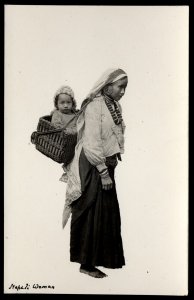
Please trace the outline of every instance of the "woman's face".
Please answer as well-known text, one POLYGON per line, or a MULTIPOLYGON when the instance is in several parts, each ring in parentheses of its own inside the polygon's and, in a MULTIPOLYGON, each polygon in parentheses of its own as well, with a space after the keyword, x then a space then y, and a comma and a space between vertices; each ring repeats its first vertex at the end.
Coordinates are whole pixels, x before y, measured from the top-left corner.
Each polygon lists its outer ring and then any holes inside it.
POLYGON ((119 101, 124 94, 125 94, 125 90, 127 86, 128 82, 128 78, 126 77, 124 78, 119 80, 111 84, 109 90, 110 95, 114 100, 119 101))
POLYGON ((69 113, 72 109, 73 104, 71 96, 70 96, 66 94, 60 94, 58 97, 58 102, 57 104, 58 110, 62 112, 63 113, 69 113))

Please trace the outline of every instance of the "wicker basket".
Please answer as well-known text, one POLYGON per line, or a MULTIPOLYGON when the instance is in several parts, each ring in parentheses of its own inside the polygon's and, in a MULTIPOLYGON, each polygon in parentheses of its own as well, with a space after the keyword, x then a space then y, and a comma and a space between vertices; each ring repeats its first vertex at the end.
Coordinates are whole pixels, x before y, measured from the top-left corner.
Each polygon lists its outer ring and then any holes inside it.
POLYGON ((59 163, 64 163, 65 166, 69 164, 73 158, 76 144, 77 142, 77 134, 66 134, 63 129, 56 129, 51 123, 51 116, 47 115, 49 116, 44 116, 40 118, 38 123, 37 130, 38 131, 33 132, 31 136, 31 142, 36 145, 36 149, 46 156, 59 163))

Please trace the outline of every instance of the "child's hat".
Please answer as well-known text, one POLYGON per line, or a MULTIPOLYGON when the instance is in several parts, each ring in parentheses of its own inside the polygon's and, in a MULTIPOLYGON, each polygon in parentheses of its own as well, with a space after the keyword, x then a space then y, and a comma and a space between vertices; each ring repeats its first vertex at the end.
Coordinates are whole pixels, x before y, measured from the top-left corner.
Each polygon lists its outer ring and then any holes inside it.
POLYGON ((55 95, 55 97, 59 95, 60 94, 66 94, 72 97, 73 100, 74 98, 74 93, 72 89, 70 88, 72 87, 67 86, 64 86, 60 87, 57 91, 55 95))

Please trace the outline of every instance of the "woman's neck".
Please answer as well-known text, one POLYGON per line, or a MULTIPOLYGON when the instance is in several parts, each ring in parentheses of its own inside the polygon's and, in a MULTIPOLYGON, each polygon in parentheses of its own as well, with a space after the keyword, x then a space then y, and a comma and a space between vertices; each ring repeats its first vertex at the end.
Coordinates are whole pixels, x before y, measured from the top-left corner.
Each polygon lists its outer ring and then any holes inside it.
POLYGON ((114 99, 109 95, 104 92, 102 93, 109 101, 114 102, 114 99))

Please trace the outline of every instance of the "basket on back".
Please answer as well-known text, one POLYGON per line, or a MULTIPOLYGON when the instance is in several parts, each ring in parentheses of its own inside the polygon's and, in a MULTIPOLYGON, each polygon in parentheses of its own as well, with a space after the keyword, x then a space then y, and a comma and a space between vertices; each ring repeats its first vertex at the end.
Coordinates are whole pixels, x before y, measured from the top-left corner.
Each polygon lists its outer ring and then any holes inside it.
POLYGON ((77 134, 66 134, 63 129, 56 129, 51 122, 51 116, 47 115, 49 116, 44 116, 40 118, 38 123, 37 130, 38 131, 33 132, 31 136, 31 142, 36 145, 36 149, 46 156, 59 163, 63 163, 66 167, 71 161, 73 159, 75 148, 77 141, 77 134))

